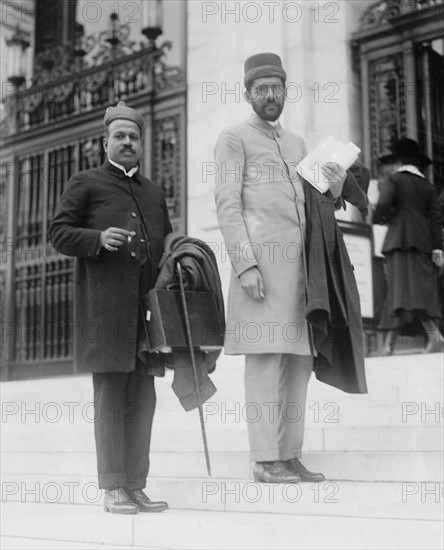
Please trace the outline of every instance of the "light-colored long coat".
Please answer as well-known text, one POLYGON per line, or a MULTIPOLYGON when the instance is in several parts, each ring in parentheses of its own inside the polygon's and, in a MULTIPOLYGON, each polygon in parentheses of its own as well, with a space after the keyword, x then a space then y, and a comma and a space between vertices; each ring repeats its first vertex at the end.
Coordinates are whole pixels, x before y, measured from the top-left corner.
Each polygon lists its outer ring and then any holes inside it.
POLYGON ((306 307, 303 253, 303 234, 305 230, 304 190, 295 168, 306 154, 306 147, 302 138, 282 128, 279 123, 275 128, 253 113, 244 123, 224 130, 219 137, 215 150, 215 158, 218 170, 216 178, 216 200, 218 221, 233 268, 231 277, 227 309, 227 322, 225 352, 229 354, 274 353, 310 354, 307 324, 305 319, 306 307), (260 301, 253 300, 241 289, 239 276, 244 272, 256 264, 263 278, 265 289, 265 298, 260 301))

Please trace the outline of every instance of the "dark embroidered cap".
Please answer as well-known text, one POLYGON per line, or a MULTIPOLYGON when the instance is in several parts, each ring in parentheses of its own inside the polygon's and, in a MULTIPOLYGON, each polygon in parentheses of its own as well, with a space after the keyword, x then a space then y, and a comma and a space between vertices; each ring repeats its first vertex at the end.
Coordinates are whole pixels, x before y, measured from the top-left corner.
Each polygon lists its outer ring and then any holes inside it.
POLYGON ((124 101, 119 101, 117 106, 112 107, 108 107, 105 113, 104 120, 104 124, 105 128, 112 122, 116 120, 128 120, 133 122, 137 124, 141 132, 143 131, 145 123, 143 116, 139 112, 134 109, 127 106, 124 101))
POLYGON ((282 79, 285 84, 287 76, 283 68, 281 59, 277 54, 271 53, 260 53, 250 57, 245 61, 244 70, 245 70, 244 81, 245 86, 248 87, 256 78, 267 77, 278 77, 282 79))

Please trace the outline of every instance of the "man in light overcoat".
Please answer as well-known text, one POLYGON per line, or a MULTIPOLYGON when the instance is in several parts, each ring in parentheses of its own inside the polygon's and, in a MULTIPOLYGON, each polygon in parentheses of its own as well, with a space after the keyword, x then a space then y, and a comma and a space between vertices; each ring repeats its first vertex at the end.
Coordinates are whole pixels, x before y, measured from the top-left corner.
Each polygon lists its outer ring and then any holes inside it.
MULTIPOLYGON (((278 120, 284 106, 286 74, 278 55, 267 53, 252 56, 245 63, 245 97, 254 110, 246 121, 222 132, 215 147, 217 216, 232 266, 227 311, 226 354, 245 354, 245 402, 254 404, 254 418, 247 422, 254 481, 285 483, 304 481, 318 482, 325 479, 323 474, 309 471, 300 461, 303 438, 307 387, 313 367, 314 340, 307 322, 308 265, 307 256, 307 213, 306 197, 311 191, 296 172, 296 167, 306 154, 304 139, 283 128, 278 120)), ((334 227, 334 202, 340 200, 345 181, 360 206, 365 209, 367 201, 364 193, 346 171, 338 165, 324 165, 322 173, 329 183, 329 191, 315 200, 326 201, 334 227)))

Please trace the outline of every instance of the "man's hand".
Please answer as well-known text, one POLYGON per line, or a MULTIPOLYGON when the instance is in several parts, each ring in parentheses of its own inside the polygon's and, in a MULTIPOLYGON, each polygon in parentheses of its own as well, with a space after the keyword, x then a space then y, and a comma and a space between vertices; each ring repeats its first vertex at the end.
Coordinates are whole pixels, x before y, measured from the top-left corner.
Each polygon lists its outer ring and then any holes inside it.
POLYGON ((109 251, 117 251, 119 247, 126 242, 131 242, 132 237, 135 236, 135 232, 126 230, 120 228, 111 227, 101 232, 100 239, 100 243, 102 247, 109 251))
POLYGON ((240 280, 241 287, 247 294, 251 298, 258 301, 262 300, 265 296, 263 281, 260 273, 257 267, 254 266, 241 274, 239 278, 240 280))
POLYGON ((341 196, 343 185, 347 175, 346 171, 343 167, 338 164, 333 162, 329 162, 321 167, 322 172, 325 178, 329 184, 329 190, 334 200, 341 196))

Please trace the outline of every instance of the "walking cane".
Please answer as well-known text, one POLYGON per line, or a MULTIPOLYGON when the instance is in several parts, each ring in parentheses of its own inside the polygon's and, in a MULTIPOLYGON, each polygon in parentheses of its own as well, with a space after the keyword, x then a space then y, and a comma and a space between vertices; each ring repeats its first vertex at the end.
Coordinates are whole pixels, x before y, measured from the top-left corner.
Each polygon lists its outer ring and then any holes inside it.
POLYGON ((204 422, 202 404, 200 394, 198 379, 193 346, 191 334, 189 318, 184 287, 183 283, 181 266, 180 262, 177 262, 177 269, 179 281, 181 298, 186 331, 187 342, 189 350, 196 393, 203 441, 208 475, 211 476, 211 468, 204 422))

